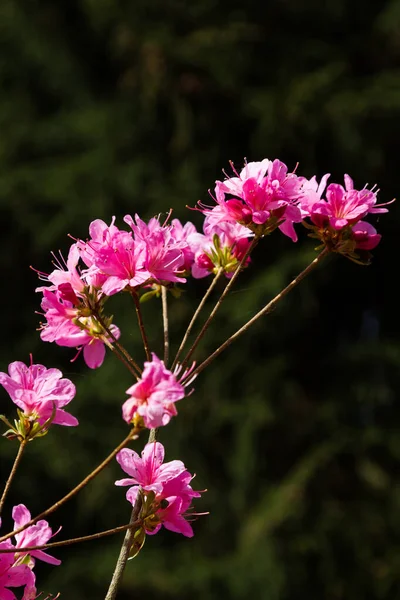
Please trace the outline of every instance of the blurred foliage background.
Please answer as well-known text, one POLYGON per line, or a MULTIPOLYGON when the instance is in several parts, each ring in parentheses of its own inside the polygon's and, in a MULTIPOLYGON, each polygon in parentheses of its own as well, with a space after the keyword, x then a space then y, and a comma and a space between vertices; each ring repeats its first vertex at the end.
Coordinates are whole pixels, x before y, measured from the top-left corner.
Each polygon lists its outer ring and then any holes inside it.
MULTIPOLYGON (((396 0, 367 1, 261 0, 167 0, 58 0, 2 0, 0 7, 0 176, 2 309, 1 369, 33 352, 35 361, 58 367, 77 384, 78 394, 70 410, 81 420, 80 428, 55 428, 39 442, 30 445, 6 506, 24 502, 35 515, 65 493, 107 454, 127 433, 119 413, 131 378, 112 355, 96 373, 85 368, 82 359, 70 364, 74 351, 39 342, 37 277, 28 267, 51 270, 50 250, 68 252, 70 235, 86 238, 90 221, 135 213, 146 219, 173 206, 174 216, 200 223, 199 215, 184 208, 205 199, 228 162, 278 157, 305 177, 330 172, 337 182, 348 172, 359 186, 378 183, 382 203, 398 194, 400 91, 400 3, 396 0)), ((397 274, 399 207, 395 203, 377 225, 383 237, 371 267, 360 267, 341 257, 333 257, 266 318, 197 379, 195 394, 179 405, 180 415, 159 435, 167 450, 167 459, 181 458, 196 475, 197 489, 209 489, 195 508, 211 512, 197 521, 192 541, 166 531, 147 540, 144 551, 128 565, 118 599, 148 599, 389 600, 400 598, 399 372, 400 358, 397 274)), ((313 257, 313 243, 302 230, 297 245, 277 232, 260 244, 253 261, 225 305, 196 357, 201 360, 290 280, 313 257)), ((123 536, 54 551, 63 561, 62 567, 38 566, 38 588, 72 600, 104 598, 123 536)), ((62 537, 82 535, 127 522, 130 511, 122 490, 112 485, 122 474, 116 463, 50 519, 54 530, 63 523, 62 537)), ((133 309, 126 297, 109 301, 124 342, 139 361, 143 360, 133 309)), ((207 283, 190 282, 182 299, 170 302, 173 337, 176 345, 207 283)), ((162 341, 160 311, 157 300, 143 307, 152 347, 160 351, 162 341)), ((3 479, 8 472, 17 446, 3 439, 1 449, 3 479)), ((13 406, 1 389, 1 411, 12 417, 13 406)), ((5 514, 3 532, 11 517, 5 514)))

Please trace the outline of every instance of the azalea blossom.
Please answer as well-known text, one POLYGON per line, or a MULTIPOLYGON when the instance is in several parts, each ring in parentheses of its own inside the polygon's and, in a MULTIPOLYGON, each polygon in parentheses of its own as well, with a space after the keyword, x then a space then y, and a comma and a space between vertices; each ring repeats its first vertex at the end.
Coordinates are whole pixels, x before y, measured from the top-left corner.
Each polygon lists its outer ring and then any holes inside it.
POLYGON ((92 251, 91 258, 93 264, 87 275, 93 276, 96 272, 107 276, 105 281, 102 286, 102 291, 108 296, 114 295, 127 287, 136 287, 141 285, 150 277, 150 273, 145 269, 145 263, 147 256, 146 246, 142 243, 135 241, 131 232, 120 230, 114 227, 113 229, 109 228, 103 230, 103 240, 91 240, 86 244, 92 251))
MULTIPOLYGON (((16 595, 8 588, 20 587, 24 586, 24 594, 22 600, 34 600, 37 596, 37 591, 35 585, 35 575, 33 571, 36 559, 42 560, 53 565, 58 565, 62 562, 42 550, 32 550, 24 551, 24 548, 46 545, 53 535, 51 528, 45 520, 40 520, 35 524, 28 527, 23 531, 15 534, 16 545, 12 543, 10 539, 0 543, 0 600, 16 600, 16 595), (13 550, 13 552, 2 553, 2 549, 7 550, 13 550)), ((31 514, 24 504, 19 504, 13 508, 12 515, 14 522, 14 531, 27 524, 31 519, 31 514)))
POLYGON ((183 239, 177 242, 176 235, 176 229, 174 236, 172 227, 167 225, 161 225, 158 219, 152 218, 147 225, 137 214, 134 221, 130 215, 125 215, 124 220, 131 228, 134 233, 135 240, 146 248, 145 268, 150 275, 152 279, 159 283, 163 282, 187 282, 183 276, 185 259, 183 249, 187 250, 187 242, 183 239))
POLYGON ((135 484, 127 490, 126 498, 134 506, 140 493, 147 497, 151 491, 154 495, 149 506, 145 502, 142 506, 140 516, 143 520, 143 526, 147 534, 156 534, 162 526, 172 531, 180 533, 188 537, 193 537, 193 530, 187 519, 193 498, 200 497, 200 492, 193 490, 190 484, 193 478, 182 462, 176 460, 163 464, 164 454, 164 447, 158 442, 146 444, 141 458, 133 451, 125 449, 116 456, 120 466, 133 478, 117 480, 116 485, 128 485, 135 484))
MULTIPOLYGON (((84 251, 84 247, 77 242, 70 247, 67 262, 62 257, 56 261, 56 269, 49 274, 38 272, 41 279, 52 284, 40 287, 35 290, 43 294, 41 305, 46 322, 41 324, 41 337, 42 341, 55 342, 58 346, 74 347, 78 348, 78 355, 83 349, 83 356, 86 363, 90 368, 98 368, 103 362, 105 355, 105 345, 112 342, 112 338, 108 335, 92 313, 92 307, 96 306, 99 311, 104 303, 106 298, 100 288, 107 278, 96 270, 88 275, 91 263, 90 253, 84 251), (78 265, 81 254, 85 256, 89 268, 83 273, 78 265)), ((111 323, 110 319, 105 318, 106 323, 114 338, 118 339, 120 335, 119 329, 111 323)))
MULTIPOLYGON (((49 288, 40 288, 43 294, 41 306, 47 321, 41 325, 41 331, 40 336, 43 341, 54 342, 59 346, 76 347, 79 351, 83 350, 84 359, 89 368, 99 368, 102 364, 106 353, 105 344, 113 341, 98 322, 96 318, 90 315, 86 316, 87 309, 81 302, 74 292, 70 284, 62 284, 54 291, 49 288)), ((114 338, 118 339, 120 335, 120 328, 109 322, 109 328, 114 338)))
POLYGON ((123 405, 122 410, 124 420, 128 423, 143 421, 144 426, 148 428, 156 428, 168 424, 171 418, 177 414, 175 403, 185 397, 185 388, 190 382, 183 384, 182 380, 188 377, 193 367, 181 374, 180 380, 177 379, 179 368, 172 372, 165 367, 164 363, 152 352, 152 361, 144 362, 144 369, 140 380, 127 390, 130 397, 123 405))
POLYGON ((183 254, 184 261, 182 266, 185 272, 190 272, 194 259, 194 254, 191 248, 190 241, 189 243, 190 236, 197 233, 195 225, 190 222, 186 222, 183 226, 179 219, 173 219, 171 222, 171 234, 173 239, 176 243, 180 243, 180 248, 183 254))
POLYGON ((354 184, 352 179, 348 175, 344 175, 345 187, 339 184, 331 183, 326 189, 326 199, 322 198, 329 175, 325 175, 322 179, 319 186, 314 178, 308 182, 303 180, 303 196, 301 202, 303 216, 309 216, 312 222, 318 227, 330 226, 336 230, 341 230, 349 225, 353 225, 359 221, 368 214, 377 214, 389 212, 383 205, 377 205, 377 192, 364 188, 361 190, 354 189, 354 184))
POLYGON ((292 223, 301 222, 301 214, 298 204, 301 191, 301 182, 295 173, 289 173, 286 165, 277 159, 273 161, 265 159, 263 161, 246 163, 244 167, 239 173, 234 169, 235 177, 228 177, 223 181, 216 181, 215 193, 216 207, 211 208, 199 203, 199 208, 204 214, 209 215, 215 224, 225 221, 235 221, 245 226, 258 235, 264 235, 279 227, 284 234, 290 237, 293 241, 297 241, 297 236, 292 223))
POLYGON ((176 460, 164 463, 165 450, 162 444, 158 442, 147 443, 140 456, 134 451, 128 448, 124 448, 117 454, 116 458, 121 467, 130 477, 116 481, 114 485, 121 486, 140 486, 143 490, 161 493, 165 482, 184 471, 185 467, 182 461, 176 460))
MULTIPOLYGON (((29 550, 25 552, 22 550, 26 547, 46 545, 53 536, 52 530, 47 521, 43 520, 39 520, 34 524, 28 527, 19 533, 15 533, 17 556, 22 557, 29 555, 33 567, 35 558, 56 566, 61 565, 61 560, 55 558, 42 550, 29 550)), ((31 514, 24 504, 19 504, 13 508, 12 515, 14 522, 14 531, 26 525, 31 519, 31 514)))
POLYGON ((1 600, 16 600, 16 595, 8 588, 25 587, 24 591, 23 600, 34 600, 37 592, 35 585, 35 575, 29 566, 25 564, 19 564, 13 552, 1 553, 2 549, 7 550, 15 548, 9 539, 0 543, 0 596, 1 600))
POLYGON ((9 364, 8 373, 0 372, 0 382, 15 403, 31 424, 37 422, 41 427, 54 415, 52 423, 61 425, 72 426, 78 425, 78 420, 63 409, 74 398, 76 391, 74 384, 68 379, 62 377, 62 372, 55 368, 48 369, 40 364, 32 364, 28 366, 22 362, 17 361, 9 364))
POLYGON ((388 211, 385 205, 377 204, 377 191, 365 189, 355 190, 353 181, 348 175, 344 176, 345 186, 334 183, 327 185, 329 174, 325 174, 319 184, 314 176, 309 181, 301 177, 302 189, 302 195, 300 204, 303 218, 311 220, 311 225, 304 222, 305 226, 314 232, 310 236, 320 239, 325 246, 331 251, 340 253, 357 262, 367 263, 369 259, 368 251, 374 249, 378 244, 381 238, 374 227, 363 219, 369 214, 381 214, 388 211))

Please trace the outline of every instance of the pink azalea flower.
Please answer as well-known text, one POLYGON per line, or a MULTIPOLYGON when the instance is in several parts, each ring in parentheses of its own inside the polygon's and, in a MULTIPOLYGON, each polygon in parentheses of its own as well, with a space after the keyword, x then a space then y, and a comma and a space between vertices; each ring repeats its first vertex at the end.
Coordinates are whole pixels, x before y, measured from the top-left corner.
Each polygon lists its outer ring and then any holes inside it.
POLYGON ((141 513, 146 533, 153 534, 158 532, 162 525, 169 530, 180 533, 188 537, 193 537, 193 529, 186 519, 195 513, 188 513, 193 498, 200 497, 200 492, 194 491, 190 484, 193 478, 182 462, 177 460, 163 464, 164 456, 164 449, 161 443, 155 442, 146 445, 141 458, 132 450, 124 449, 117 455, 117 459, 122 469, 133 477, 116 481, 116 485, 128 485, 135 484, 127 490, 126 498, 134 507, 139 493, 139 485, 145 496, 152 491, 155 495, 154 500, 148 509, 148 513, 141 513))
MULTIPOLYGON (((162 492, 155 495, 154 503, 157 509, 151 519, 145 523, 146 532, 151 535, 156 534, 162 526, 171 531, 183 534, 187 537, 193 537, 193 530, 187 519, 197 514, 195 513, 189 513, 192 498, 201 496, 200 492, 194 491, 190 485, 190 482, 194 477, 186 470, 164 484, 162 492)), ((134 506, 137 498, 139 488, 136 486, 129 489, 126 495, 127 500, 134 506)))
MULTIPOLYGON (((92 369, 100 367, 105 357, 105 341, 107 337, 100 326, 93 317, 82 316, 84 308, 75 293, 70 283, 63 283, 54 291, 50 288, 38 288, 43 294, 41 307, 47 320, 41 327, 40 337, 43 341, 54 342, 59 346, 70 347, 75 347, 82 350, 85 362, 92 369)), ((111 323, 110 328, 115 338, 120 338, 120 329, 111 323)))
MULTIPOLYGON (((177 414, 175 403, 185 396, 185 387, 176 377, 179 371, 172 372, 167 369, 162 361, 152 352, 152 362, 144 362, 144 368, 141 379, 126 391, 131 396, 123 405, 123 418, 127 423, 131 423, 138 417, 143 419, 145 427, 150 428, 156 428, 168 424, 171 418, 177 414)), ((180 376, 182 381, 190 372, 191 368, 180 376)))
POLYGON ((33 572, 27 564, 18 564, 13 553, 1 553, 1 549, 10 549, 15 547, 9 540, 0 543, 0 596, 1 600, 16 600, 16 595, 8 588, 20 587, 25 586, 23 600, 32 600, 36 597, 35 576, 33 572))
POLYGON ((75 294, 79 294, 82 293, 86 284, 82 278, 77 266, 79 261, 80 255, 78 244, 75 243, 71 246, 68 254, 68 258, 65 264, 63 264, 62 257, 56 269, 45 278, 52 283, 54 287, 51 289, 55 289, 64 284, 68 284, 75 294))
POLYGON ((99 274, 107 276, 102 286, 102 290, 107 296, 114 295, 128 286, 133 287, 141 286, 151 275, 145 268, 147 253, 146 244, 136 242, 131 233, 119 229, 113 225, 114 219, 109 228, 103 221, 97 220, 90 225, 90 232, 93 237, 85 244, 81 243, 81 253, 86 263, 90 266, 86 274, 89 278, 99 274))
POLYGON ((121 467, 131 477, 116 481, 114 485, 121 486, 140 486, 143 490, 161 493, 165 482, 184 471, 185 467, 182 461, 176 460, 168 462, 163 464, 165 452, 162 444, 158 442, 153 442, 146 445, 141 454, 141 457, 133 450, 125 448, 118 453, 116 458, 121 467))
POLYGON ((191 235, 197 233, 196 228, 192 222, 188 222, 184 225, 177 219, 173 219, 171 223, 171 233, 173 240, 177 243, 181 243, 181 249, 184 258, 184 262, 182 267, 185 272, 190 272, 194 259, 194 254, 191 248, 189 241, 191 235))
POLYGON ((9 364, 8 373, 0 373, 0 384, 6 389, 12 400, 26 416, 42 425, 50 418, 55 408, 55 415, 52 423, 61 425, 72 426, 78 425, 78 420, 62 408, 74 398, 76 392, 74 384, 70 380, 63 378, 60 370, 54 368, 48 369, 39 364, 31 364, 29 367, 19 361, 9 364))
MULTIPOLYGON (((101 366, 105 356, 105 343, 110 340, 96 320, 90 314, 90 306, 103 302, 105 297, 100 288, 108 277, 94 270, 89 276, 90 267, 83 275, 78 266, 80 255, 84 254, 87 261, 87 266, 92 266, 90 253, 84 244, 78 242, 70 247, 67 262, 62 257, 56 260, 56 269, 48 275, 39 271, 39 277, 43 280, 50 282, 50 286, 37 288, 36 291, 43 293, 41 306, 48 323, 41 324, 41 339, 45 341, 54 342, 60 346, 77 347, 79 352, 83 349, 84 360, 91 369, 101 366)), ((120 334, 119 329, 110 323, 109 328, 118 340, 120 334)))
MULTIPOLYGON (((38 559, 53 565, 60 565, 61 561, 42 550, 35 550, 23 552, 23 548, 33 546, 45 545, 49 542, 50 538, 54 535, 47 521, 40 519, 37 523, 28 527, 20 533, 15 534, 16 544, 16 549, 19 557, 28 555, 33 559, 38 559)), ((12 515, 14 522, 14 531, 23 526, 31 520, 31 515, 29 511, 22 503, 13 508, 12 515)))
POLYGON ((271 161, 265 159, 260 162, 247 163, 240 173, 235 172, 236 177, 229 177, 224 181, 216 181, 215 198, 218 206, 213 210, 200 204, 200 210, 208 215, 212 215, 212 219, 217 223, 225 220, 237 222, 248 227, 253 231, 263 235, 279 227, 284 234, 289 236, 294 241, 298 240, 292 223, 301 221, 301 212, 297 205, 301 190, 301 184, 299 178, 293 173, 288 173, 286 165, 278 160, 271 161), (227 199, 225 195, 232 195, 238 197, 227 199))
POLYGON ((303 181, 303 197, 301 201, 301 205, 303 210, 303 216, 309 216, 311 220, 317 227, 321 228, 329 225, 336 230, 340 230, 359 221, 368 214, 384 213, 388 210, 381 205, 377 205, 377 193, 365 188, 359 191, 354 189, 353 180, 347 175, 345 175, 345 187, 338 184, 330 184, 326 190, 326 200, 321 197, 325 187, 327 179, 330 175, 325 175, 318 187, 315 177, 307 183, 303 181))
POLYGON ((130 215, 125 215, 124 220, 132 229, 136 240, 147 248, 145 263, 145 268, 154 280, 158 282, 166 281, 173 282, 186 282, 186 279, 182 276, 184 269, 184 257, 183 248, 187 248, 187 244, 185 241, 177 242, 171 226, 162 226, 156 218, 151 218, 148 224, 141 220, 138 215, 135 215, 135 222, 130 215))
POLYGON ((161 494, 158 499, 169 503, 165 508, 160 508, 155 515, 160 519, 160 525, 156 529, 148 533, 156 533, 162 524, 167 529, 174 532, 183 534, 187 537, 193 537, 193 530, 187 519, 192 514, 188 513, 193 499, 202 496, 199 492, 193 490, 190 484, 193 477, 187 470, 165 483, 161 494))

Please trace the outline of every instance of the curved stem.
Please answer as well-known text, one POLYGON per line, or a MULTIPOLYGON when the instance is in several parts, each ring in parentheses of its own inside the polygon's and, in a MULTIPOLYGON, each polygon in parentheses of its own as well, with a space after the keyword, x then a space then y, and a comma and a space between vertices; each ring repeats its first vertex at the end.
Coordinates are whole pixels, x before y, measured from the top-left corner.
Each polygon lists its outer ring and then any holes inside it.
POLYGON ((5 501, 13 479, 22 457, 25 448, 28 440, 21 440, 18 451, 15 459, 10 473, 5 485, 0 501, 0 514, 1 514, 5 501))
POLYGON ((246 252, 239 263, 238 267, 229 281, 209 316, 203 326, 185 358, 182 362, 182 369, 186 366, 193 353, 206 332, 211 322, 215 316, 225 298, 229 292, 243 268, 247 259, 257 244, 260 238, 256 235, 246 252))
POLYGON ((322 260, 330 251, 325 247, 324 250, 289 284, 279 293, 262 309, 251 319, 231 336, 190 374, 190 378, 198 374, 202 371, 229 346, 251 327, 258 319, 270 313, 274 309, 278 302, 282 299, 308 275, 322 260))
POLYGON ((135 290, 131 287, 130 292, 135 304, 136 313, 140 330, 145 351, 146 355, 148 361, 151 361, 151 355, 148 342, 141 311, 140 303, 138 295, 135 290))
POLYGON ((16 549, 15 547, 9 548, 0 548, 0 554, 5 553, 15 553, 19 551, 21 552, 30 552, 36 550, 43 550, 55 548, 73 544, 98 539, 136 527, 140 525, 142 521, 138 520, 131 523, 100 532, 97 533, 70 539, 37 546, 27 546, 16 549))
POLYGON ((101 463, 72 490, 62 498, 37 516, 32 519, 23 526, 1 537, 0 542, 4 541, 12 536, 21 532, 41 519, 52 513, 70 499, 84 487, 102 471, 107 466, 120 450, 126 446, 133 438, 137 433, 137 429, 133 428, 125 439, 109 454, 105 460, 101 463))
POLYGON ((202 299, 197 308, 188 326, 185 334, 180 345, 176 355, 172 366, 172 370, 174 369, 178 362, 181 353, 187 341, 193 327, 210 294, 213 290, 220 278, 223 273, 223 269, 219 268, 211 283, 202 299))
POLYGON ((167 293, 167 289, 164 285, 161 288, 162 308, 163 322, 164 344, 164 363, 166 367, 169 359, 169 329, 168 310, 167 293))
MULTIPOLYGON (((130 528, 126 533, 114 571, 105 600, 115 600, 117 593, 129 555, 130 550, 132 546, 134 534, 133 528, 130 528)), ((132 510, 130 521, 130 523, 134 523, 137 519, 141 508, 141 495, 138 493, 137 498, 132 510)), ((148 443, 156 442, 157 429, 151 429, 149 434, 148 443)))

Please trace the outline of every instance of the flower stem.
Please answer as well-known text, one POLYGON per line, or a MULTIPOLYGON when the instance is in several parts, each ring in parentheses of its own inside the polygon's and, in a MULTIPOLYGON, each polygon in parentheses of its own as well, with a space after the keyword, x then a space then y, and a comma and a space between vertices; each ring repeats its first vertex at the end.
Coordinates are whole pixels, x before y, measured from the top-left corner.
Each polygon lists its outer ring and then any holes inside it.
POLYGON ((263 308, 244 325, 231 336, 216 350, 191 373, 190 377, 197 375, 202 371, 230 345, 235 341, 253 325, 259 318, 268 314, 272 311, 280 300, 281 300, 295 287, 318 265, 329 252, 327 248, 324 249, 307 267, 280 292, 263 308))
POLYGON ((178 362, 181 353, 187 341, 193 327, 210 294, 213 290, 217 283, 223 273, 223 269, 219 268, 206 292, 198 306, 188 326, 179 348, 176 355, 172 366, 172 370, 174 369, 178 362))
POLYGON ((139 298, 137 292, 131 287, 130 292, 135 304, 136 313, 140 330, 145 351, 146 355, 148 361, 151 361, 151 353, 150 353, 148 341, 144 325, 140 304, 139 298))
MULTIPOLYGON (((37 546, 25 546, 19 550, 29 552, 36 550, 42 550, 55 548, 73 544, 98 539, 136 527, 140 525, 142 521, 138 520, 127 524, 97 533, 70 539, 37 546)), ((0 548, 0 554, 5 553, 15 553, 17 548, 14 547, 10 548, 0 548)))
MULTIPOLYGON (((133 542, 134 532, 134 527, 130 527, 127 531, 123 542, 110 585, 106 595, 105 600, 114 600, 128 559, 130 550, 133 542)), ((131 514, 130 525, 133 525, 137 520, 141 507, 141 497, 139 493, 131 514)))
POLYGON ((169 359, 169 329, 168 310, 167 293, 167 289, 165 286, 161 286, 162 309, 163 321, 164 343, 164 363, 166 367, 169 359))
POLYGON ((18 451, 15 459, 10 473, 5 485, 0 501, 0 514, 1 514, 5 501, 13 479, 22 457, 25 448, 28 440, 21 440, 18 451))
MULTIPOLYGON (((125 535, 109 587, 105 600, 115 600, 118 588, 122 579, 123 574, 129 555, 130 550, 133 542, 134 532, 134 528, 132 527, 127 530, 125 535)), ((130 524, 134 523, 137 519, 139 515, 141 507, 141 496, 139 492, 131 513, 130 524)), ((156 441, 157 429, 151 429, 149 433, 148 443, 154 442, 156 441)))
POLYGON ((217 301, 212 311, 203 326, 185 358, 182 362, 182 369, 186 366, 193 353, 206 332, 211 322, 215 316, 225 298, 229 292, 243 268, 247 259, 259 241, 259 236, 255 236, 246 252, 242 258, 236 270, 226 286, 220 297, 217 301))
POLYGON ((35 523, 39 520, 47 516, 52 513, 70 499, 83 488, 103 470, 107 466, 120 450, 126 446, 133 438, 137 433, 137 429, 133 428, 125 439, 109 454, 105 460, 101 463, 72 490, 62 498, 40 514, 32 519, 20 528, 5 535, 0 538, 0 543, 14 535, 19 533, 35 523))
POLYGON ((115 352, 118 357, 128 368, 135 376, 136 378, 140 378, 142 370, 133 358, 124 347, 117 339, 110 329, 106 324, 100 315, 96 312, 95 316, 100 325, 112 340, 115 347, 119 352, 121 356, 118 355, 118 352, 115 352))

